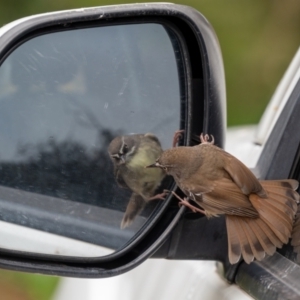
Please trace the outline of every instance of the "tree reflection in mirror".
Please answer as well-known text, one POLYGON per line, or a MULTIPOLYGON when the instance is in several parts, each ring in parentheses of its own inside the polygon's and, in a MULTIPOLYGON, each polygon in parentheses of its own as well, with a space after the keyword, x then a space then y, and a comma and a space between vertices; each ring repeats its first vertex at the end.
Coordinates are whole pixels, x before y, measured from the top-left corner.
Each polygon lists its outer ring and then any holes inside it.
MULTIPOLYGON (((155 136, 163 149, 171 147, 173 134, 180 126, 180 86, 177 59, 174 48, 174 39, 164 25, 153 23, 145 23, 89 28, 50 33, 34 37, 22 44, 9 55, 0 68, 0 235, 9 239, 0 238, 0 248, 31 251, 52 254, 76 256, 102 256, 121 248, 141 227, 162 203, 160 199, 143 204, 129 221, 125 222, 123 218, 130 198, 144 194, 135 191, 127 180, 117 175, 108 150, 109 144, 117 137, 151 133, 155 136), (13 238, 15 230, 24 230, 24 241, 17 235, 13 238), (55 241, 56 247, 51 247, 51 241, 55 241), (119 228, 123 219, 123 229, 119 228), (74 247, 66 246, 73 242, 74 247)), ((163 174, 155 174, 159 177, 144 199, 153 197, 157 189, 168 188, 169 182, 162 184, 163 174)))

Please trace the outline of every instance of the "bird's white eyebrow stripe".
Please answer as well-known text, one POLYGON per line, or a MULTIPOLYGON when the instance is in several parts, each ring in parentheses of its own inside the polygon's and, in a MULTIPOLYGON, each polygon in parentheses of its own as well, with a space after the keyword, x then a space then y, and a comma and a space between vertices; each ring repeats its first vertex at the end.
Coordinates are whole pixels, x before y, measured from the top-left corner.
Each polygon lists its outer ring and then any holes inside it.
POLYGON ((124 137, 123 135, 122 138, 122 144, 120 149, 120 153, 123 154, 123 149, 125 144, 124 137))
POLYGON ((134 146, 133 146, 130 151, 125 155, 128 156, 133 153, 136 147, 134 146))

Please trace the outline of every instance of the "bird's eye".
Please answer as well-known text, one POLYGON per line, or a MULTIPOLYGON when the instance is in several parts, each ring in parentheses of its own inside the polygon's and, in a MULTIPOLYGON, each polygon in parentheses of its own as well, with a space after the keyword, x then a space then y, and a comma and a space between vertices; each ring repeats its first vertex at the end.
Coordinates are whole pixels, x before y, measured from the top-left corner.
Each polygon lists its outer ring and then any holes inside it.
POLYGON ((128 145, 126 144, 124 144, 123 149, 123 153, 127 153, 128 149, 128 145))

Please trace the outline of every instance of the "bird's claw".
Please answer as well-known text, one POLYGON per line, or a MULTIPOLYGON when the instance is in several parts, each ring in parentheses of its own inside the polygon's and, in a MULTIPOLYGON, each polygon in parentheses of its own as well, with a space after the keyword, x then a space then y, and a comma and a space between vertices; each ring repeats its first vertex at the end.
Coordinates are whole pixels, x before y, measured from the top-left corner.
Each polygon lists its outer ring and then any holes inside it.
POLYGON ((183 199, 173 191, 169 191, 180 201, 178 204, 180 208, 183 205, 187 207, 195 213, 197 212, 206 215, 205 211, 200 209, 201 208, 198 208, 189 203, 188 198, 184 197, 186 198, 183 199))
POLYGON ((201 133, 200 138, 201 143, 204 144, 214 144, 214 139, 213 135, 210 135, 201 133), (211 138, 211 142, 210 140, 211 138))
POLYGON ((175 147, 178 145, 180 139, 182 139, 184 131, 185 130, 178 130, 176 131, 175 131, 173 139, 172 147, 174 148, 175 147))
POLYGON ((169 192, 168 190, 163 190, 163 192, 159 194, 157 194, 152 197, 147 199, 147 201, 154 200, 165 200, 166 196, 170 193, 169 192))
POLYGON ((183 205, 187 207, 194 213, 200 213, 206 215, 205 211, 201 209, 196 207, 193 205, 189 203, 187 198, 181 199, 181 202, 178 203, 179 207, 181 207, 183 205))
POLYGON ((187 207, 194 213, 198 212, 197 211, 195 208, 185 204, 187 203, 184 201, 180 202, 178 202, 178 206, 181 208, 183 206, 187 207))

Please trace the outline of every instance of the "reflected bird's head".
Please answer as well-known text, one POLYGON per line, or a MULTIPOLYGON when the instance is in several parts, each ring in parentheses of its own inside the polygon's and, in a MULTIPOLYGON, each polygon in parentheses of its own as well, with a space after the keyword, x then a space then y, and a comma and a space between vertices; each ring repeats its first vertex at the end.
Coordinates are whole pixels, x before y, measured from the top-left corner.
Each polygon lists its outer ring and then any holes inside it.
POLYGON ((134 135, 130 136, 119 136, 112 140, 109 146, 108 151, 110 156, 114 162, 115 164, 120 165, 126 164, 135 154, 138 148, 139 144, 139 139, 140 141, 139 135, 134 135))
POLYGON ((154 134, 150 133, 144 134, 138 134, 119 136, 113 139, 110 144, 108 148, 108 152, 115 166, 121 167, 131 165, 132 168, 145 168, 152 161, 158 158, 162 152, 161 145, 159 140, 154 134))

